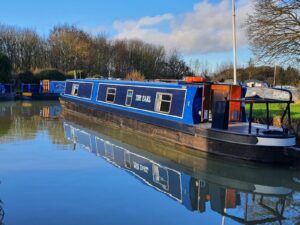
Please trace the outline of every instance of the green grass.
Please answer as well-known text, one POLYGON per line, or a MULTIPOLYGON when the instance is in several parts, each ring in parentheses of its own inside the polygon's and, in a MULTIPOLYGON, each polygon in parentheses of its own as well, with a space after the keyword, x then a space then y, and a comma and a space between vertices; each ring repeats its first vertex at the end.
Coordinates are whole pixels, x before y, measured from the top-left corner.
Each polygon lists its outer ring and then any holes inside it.
MULTIPOLYGON (((286 104, 269 104, 270 118, 270 119, 275 117, 276 116, 281 116, 285 110, 286 104)), ((254 104, 253 107, 253 118, 256 118, 261 119, 266 118, 266 104, 254 104)), ((291 104, 291 118, 294 119, 299 120, 300 118, 300 104, 291 104)), ((248 116, 249 114, 250 105, 248 104, 246 104, 246 110, 248 116)))

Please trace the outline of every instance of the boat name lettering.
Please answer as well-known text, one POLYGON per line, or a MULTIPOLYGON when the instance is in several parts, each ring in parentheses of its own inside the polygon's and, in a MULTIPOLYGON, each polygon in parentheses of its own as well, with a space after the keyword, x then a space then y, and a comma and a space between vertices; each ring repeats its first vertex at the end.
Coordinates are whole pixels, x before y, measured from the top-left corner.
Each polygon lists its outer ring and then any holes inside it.
POLYGON ((136 101, 146 102, 147 103, 151 103, 151 96, 140 95, 136 95, 136 101))
POLYGON ((148 173, 149 169, 149 168, 140 164, 136 162, 133 162, 133 165, 134 169, 145 172, 146 173, 148 173))

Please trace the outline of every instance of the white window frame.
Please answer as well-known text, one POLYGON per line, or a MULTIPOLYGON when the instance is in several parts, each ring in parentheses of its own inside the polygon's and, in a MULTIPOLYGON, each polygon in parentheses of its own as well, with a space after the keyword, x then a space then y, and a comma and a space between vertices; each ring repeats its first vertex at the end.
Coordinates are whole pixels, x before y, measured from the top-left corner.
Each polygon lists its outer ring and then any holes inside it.
POLYGON ((71 95, 76 96, 78 96, 79 88, 79 84, 74 83, 76 84, 74 84, 73 82, 72 86, 71 95), (77 93, 75 95, 75 91, 76 89, 77 93))
POLYGON ((124 164, 125 168, 130 169, 131 169, 131 159, 130 161, 131 157, 131 153, 128 151, 124 151, 124 164))
POLYGON ((110 103, 114 103, 116 98, 116 88, 107 88, 106 92, 106 96, 105 101, 110 103), (114 90, 114 97, 113 101, 109 101, 107 100, 108 94, 112 95, 112 93, 108 93, 109 91, 110 90, 114 90))
POLYGON ((158 112, 166 114, 169 114, 171 110, 173 95, 174 94, 169 93, 157 92, 156 94, 155 107, 155 111, 158 112), (164 111, 161 111, 161 103, 163 102, 169 102, 170 104, 170 106, 168 112, 164 111), (162 100, 162 96, 164 95, 167 95, 171 97, 171 99, 169 100, 162 100), (158 97, 160 97, 161 95, 161 98, 158 97))
POLYGON ((130 107, 132 104, 133 97, 134 91, 133 89, 128 89, 127 92, 125 102, 125 106, 126 106, 130 107), (130 104, 127 104, 127 98, 129 97, 128 93, 129 94, 130 91, 132 93, 131 98, 130 104))
POLYGON ((153 182, 155 182, 155 183, 160 185, 161 187, 167 191, 169 190, 169 172, 167 168, 159 166, 158 164, 152 164, 152 175, 153 173, 152 178, 153 182), (160 170, 164 170, 167 176, 166 179, 168 179, 164 182, 166 182, 166 184, 162 183, 160 178, 162 177, 160 172, 162 171, 160 170))
POLYGON ((107 141, 105 141, 104 146, 105 150, 104 148, 105 152, 105 157, 110 159, 113 160, 114 160, 114 146, 111 142, 107 141))

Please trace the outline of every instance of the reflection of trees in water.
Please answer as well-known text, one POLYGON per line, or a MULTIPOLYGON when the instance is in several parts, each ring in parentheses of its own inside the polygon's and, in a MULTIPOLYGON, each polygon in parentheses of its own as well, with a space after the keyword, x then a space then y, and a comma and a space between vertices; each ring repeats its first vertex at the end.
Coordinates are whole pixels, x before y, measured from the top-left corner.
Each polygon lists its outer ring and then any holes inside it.
POLYGON ((299 224, 300 220, 300 211, 299 192, 291 192, 291 193, 284 195, 277 196, 260 194, 251 194, 249 201, 249 205, 247 209, 248 215, 249 220, 254 218, 255 219, 260 219, 263 223, 278 222, 279 225, 283 223, 299 224))
POLYGON ((33 116, 29 118, 25 118, 21 116, 17 115, 14 115, 14 121, 12 125, 11 124, 11 129, 9 130, 8 135, 9 137, 13 137, 15 139, 32 139, 35 137, 38 130, 38 127, 40 120, 39 116, 33 116))
POLYGON ((243 182, 241 181, 236 188, 227 188, 226 178, 217 179, 217 183, 211 183, 204 180, 191 179, 194 180, 190 187, 191 201, 193 208, 202 213, 206 211, 207 203, 210 202, 210 206, 212 210, 222 215, 224 223, 228 218, 242 224, 286 224, 284 223, 293 224, 297 224, 300 222, 299 217, 299 198, 295 197, 300 194, 289 188, 276 187, 272 186, 261 186, 263 193, 257 193, 252 191, 253 184, 249 183, 245 186, 243 182), (245 190, 239 189, 239 185, 242 188, 246 188, 245 190), (246 189, 250 188, 248 191, 246 189))
POLYGON ((34 139, 39 131, 43 131, 47 130, 52 141, 56 144, 65 144, 63 132, 63 127, 60 121, 56 119, 44 118, 40 115, 40 111, 45 107, 52 107, 60 104, 57 102, 50 103, 46 102, 13 102, 9 104, 1 104, 2 114, 0 110, 0 143, 2 142, 11 141, 12 139, 19 140, 21 139, 24 140, 34 139))
POLYGON ((11 105, 4 105, 0 107, 0 123, 1 127, 0 132, 0 137, 6 135, 8 133, 11 126, 13 122, 13 119, 11 114, 12 112, 12 107, 8 107, 11 105))
POLYGON ((295 192, 294 190, 293 197, 288 199, 287 204, 286 211, 290 213, 288 214, 292 216, 291 217, 290 219, 293 223, 291 224, 300 224, 300 192, 295 192))
MULTIPOLYGON (((278 222, 280 224, 286 219, 284 215, 286 211, 286 205, 287 199, 291 198, 290 194, 282 195, 277 196, 276 194, 265 194, 247 193, 239 192, 240 197, 242 202, 240 206, 233 210, 231 211, 235 213, 230 215, 230 213, 227 216, 241 223, 250 224, 261 224, 278 222), (238 214, 237 211, 242 210, 244 214, 239 217, 233 214, 238 214)), ((228 210, 229 213, 231 210, 228 210)))
POLYGON ((220 189, 213 188, 219 192, 209 192, 212 210, 222 214, 224 222, 227 218, 233 220, 241 224, 300 224, 300 193, 288 188, 265 186, 263 187, 266 193, 258 193, 229 188, 225 188, 217 185, 220 189), (215 200, 219 197, 221 202, 215 200))
POLYGON ((0 115, 0 122, 1 126, 0 133, 0 139, 3 136, 8 134, 13 122, 13 121, 11 117, 1 117, 0 115))
POLYGON ((48 134, 54 144, 66 144, 70 143, 64 138, 64 129, 63 124, 59 121, 49 121, 47 128, 48 132, 48 134))

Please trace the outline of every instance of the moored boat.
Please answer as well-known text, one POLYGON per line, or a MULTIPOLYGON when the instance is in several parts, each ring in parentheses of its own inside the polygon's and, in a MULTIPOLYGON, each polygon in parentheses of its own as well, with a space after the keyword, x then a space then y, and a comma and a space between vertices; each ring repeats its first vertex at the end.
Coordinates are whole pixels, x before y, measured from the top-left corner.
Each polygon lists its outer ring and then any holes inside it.
POLYGON ((64 92, 65 85, 65 81, 59 81, 43 80, 38 84, 26 84, 22 83, 21 86, 21 91, 19 95, 18 94, 17 99, 22 100, 58 100, 59 96, 64 92))
POLYGON ((288 128, 275 128, 268 123, 265 125, 252 123, 252 107, 256 102, 266 104, 267 110, 267 121, 269 121, 269 104, 285 103, 286 107, 282 116, 282 122, 286 116, 290 122, 290 109, 291 99, 287 101, 279 100, 260 100, 244 99, 245 91, 242 86, 227 84, 215 84, 204 82, 197 83, 189 82, 168 83, 150 82, 140 82, 113 80, 102 80, 88 79, 84 80, 67 80, 64 94, 61 97, 62 105, 66 108, 95 118, 104 122, 112 123, 161 140, 174 143, 215 154, 233 158, 274 163, 290 162, 296 160, 295 153, 288 147, 295 146, 296 138, 288 128), (245 114, 245 103, 250 104, 250 115, 245 114))

